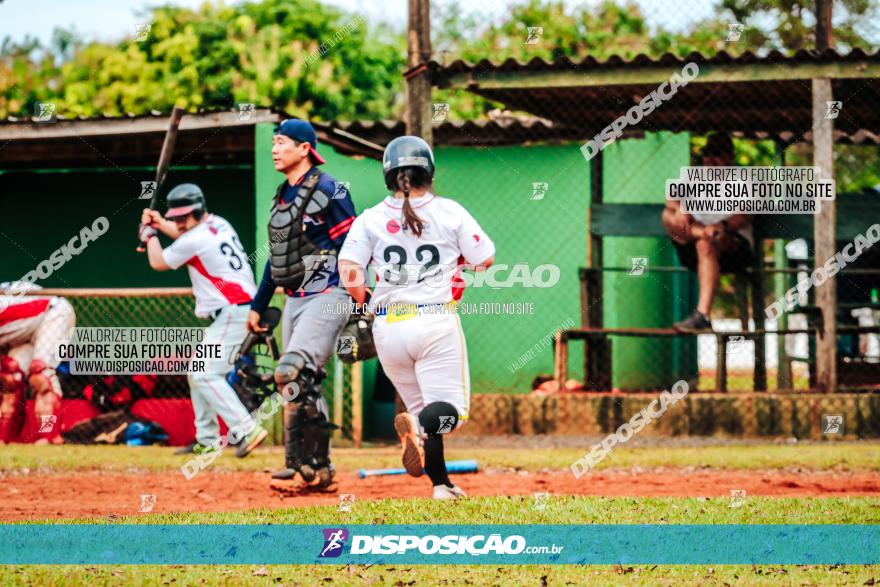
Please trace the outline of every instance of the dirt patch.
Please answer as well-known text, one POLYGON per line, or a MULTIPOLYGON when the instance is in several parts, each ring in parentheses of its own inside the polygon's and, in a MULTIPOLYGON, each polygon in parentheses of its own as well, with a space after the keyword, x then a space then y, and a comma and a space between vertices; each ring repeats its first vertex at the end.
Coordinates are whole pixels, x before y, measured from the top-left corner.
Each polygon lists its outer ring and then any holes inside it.
MULTIPOLYGON (((268 472, 204 472, 188 482, 179 472, 137 473, 72 472, 68 473, 16 475, 6 476, 0 483, 0 521, 139 515, 152 513, 237 511, 258 508, 286 508, 311 505, 331 505, 339 503, 338 493, 354 493, 359 501, 389 497, 408 498, 430 498, 430 484, 427 478, 417 479, 401 476, 373 477, 361 480, 352 473, 340 473, 336 493, 297 492, 283 494, 270 489, 268 472), (156 495, 156 500, 150 512, 140 512, 143 495, 156 495)), ((744 489, 749 496, 811 497, 850 496, 880 496, 880 472, 776 471, 667 469, 658 470, 601 471, 576 480, 568 471, 529 472, 489 471, 471 475, 458 475, 453 479, 472 496, 519 495, 547 491, 557 495, 727 497, 732 489, 744 489)))

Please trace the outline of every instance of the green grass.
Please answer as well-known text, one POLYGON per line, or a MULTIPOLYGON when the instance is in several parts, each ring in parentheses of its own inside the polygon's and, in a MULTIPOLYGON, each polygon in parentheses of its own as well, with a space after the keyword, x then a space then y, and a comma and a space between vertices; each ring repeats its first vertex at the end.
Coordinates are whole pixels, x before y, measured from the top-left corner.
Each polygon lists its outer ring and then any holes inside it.
MULTIPOLYGON (((578 585, 773 585, 880 584, 880 566, 728 566, 720 565, 666 566, 644 565, 620 566, 421 566, 415 565, 268 566, 120 566, 0 566, 0 585, 202 585, 206 584, 301 585, 578 585)), ((737 523, 760 524, 787 523, 821 524, 842 523, 880 524, 880 498, 789 498, 747 497, 742 507, 731 508, 729 498, 645 498, 566 496, 551 496, 543 510, 536 509, 533 497, 486 497, 469 499, 452 506, 430 500, 402 500, 356 501, 348 514, 327 506, 197 514, 164 514, 116 519, 74 520, 65 523, 207 524, 212 523, 271 524, 457 524, 469 523, 510 524, 737 523)), ((700 467, 746 469, 782 468, 880 470, 880 452, 876 443, 819 443, 790 445, 740 445, 694 448, 618 448, 602 464, 606 467, 700 467)), ((173 470, 184 460, 167 448, 6 446, 0 453, 0 472, 26 468, 34 472, 82 470, 173 470)), ((449 449, 448 458, 477 458, 483 467, 532 469, 565 468, 588 448, 580 449, 449 449)), ((398 454, 395 448, 335 450, 335 460, 340 468, 397 466, 398 454)), ((282 456, 278 449, 262 449, 246 460, 223 455, 213 466, 218 470, 256 470, 277 466, 282 456)))
MULTIPOLYGON (((72 586, 132 584, 136 585, 275 584, 312 585, 567 585, 722 585, 727 584, 778 585, 872 584, 880 579, 880 566, 842 566, 652 565, 602 566, 474 565, 452 567, 408 565, 293 566, 289 565, 135 566, 9 566, 0 568, 0 584, 15 584, 72 586)), ((494 524, 623 523, 810 523, 880 523, 880 498, 848 498, 802 499, 748 498, 742 507, 731 508, 728 499, 558 497, 551 497, 544 510, 537 510, 531 497, 500 497, 469 499, 451 508, 447 504, 426 500, 355 502, 351 513, 340 513, 337 507, 322 506, 229 513, 161 515, 94 522, 101 523, 197 524, 218 523, 294 524, 490 523, 494 524)), ((90 520, 77 520, 69 523, 84 523, 90 520)))
MULTIPOLYGON (((814 470, 823 470, 834 467, 850 470, 880 471, 880 444, 873 442, 823 442, 819 443, 738 445, 698 447, 644 448, 617 447, 598 467, 699 467, 741 469, 771 469, 795 467, 814 470)), ((177 469, 186 461, 186 457, 172 455, 173 449, 166 447, 86 446, 52 446, 12 445, 0 449, 0 472, 24 469, 40 472, 79 470, 126 471, 133 470, 167 471, 177 469)), ((485 448, 472 449, 452 448, 447 450, 447 460, 476 458, 482 468, 504 468, 530 470, 567 468, 590 449, 590 442, 586 440, 584 448, 561 448, 519 449, 485 448)), ((352 470, 361 468, 400 467, 399 453, 396 447, 359 449, 345 448, 334 449, 333 458, 339 470, 352 470)), ((246 459, 238 459, 228 450, 210 466, 212 470, 259 470, 277 468, 283 459, 280 447, 262 448, 246 459)))
POLYGON ((721 565, 665 566, 650 565, 554 566, 522 565, 500 566, 419 566, 409 565, 383 566, 378 565, 300 566, 287 565, 193 566, 176 565, 171 566, 113 566, 7 567, 0 570, 0 581, 4 585, 49 585, 61 587, 85 587, 109 585, 258 585, 323 585, 344 586, 353 585, 390 586, 485 585, 513 586, 610 585, 760 585, 880 585, 880 566, 776 566, 721 565))
POLYGON ((505 496, 470 498, 451 507, 446 503, 427 499, 354 501, 351 512, 340 512, 336 506, 316 506, 293 508, 258 509, 240 512, 159 514, 148 516, 84 519, 44 523, 151 524, 412 524, 660 524, 844 524, 851 523, 880 524, 880 498, 868 497, 806 499, 794 498, 747 497, 741 507, 730 507, 730 498, 655 498, 564 496, 550 496, 544 509, 537 509, 532 496, 505 496))
MULTIPOLYGON (((727 377, 727 390, 739 392, 754 390, 754 376, 751 370, 743 371, 728 370, 727 377)), ((716 375, 714 371, 700 371, 697 389, 709 392, 716 390, 716 375)), ((800 370, 796 369, 793 375, 792 389, 805 390, 810 388, 808 375, 800 370)), ((768 369, 766 379, 767 391, 774 391, 778 390, 777 369, 768 369)))

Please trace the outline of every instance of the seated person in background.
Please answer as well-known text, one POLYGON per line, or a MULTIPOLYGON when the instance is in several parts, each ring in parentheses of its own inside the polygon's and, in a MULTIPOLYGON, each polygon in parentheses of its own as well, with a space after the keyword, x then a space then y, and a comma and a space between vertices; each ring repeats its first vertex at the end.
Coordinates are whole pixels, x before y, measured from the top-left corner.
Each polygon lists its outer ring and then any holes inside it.
MULTIPOLYGON (((711 331, 710 312, 721 273, 738 272, 753 264, 751 224, 752 216, 743 214, 684 214, 680 208, 680 201, 667 201, 662 216, 663 224, 675 247, 681 264, 698 274, 699 294, 697 307, 688 318, 674 324, 674 329, 685 332, 711 331)), ((731 166, 734 162, 734 148, 730 135, 718 133, 710 135, 702 153, 702 166, 731 166)))

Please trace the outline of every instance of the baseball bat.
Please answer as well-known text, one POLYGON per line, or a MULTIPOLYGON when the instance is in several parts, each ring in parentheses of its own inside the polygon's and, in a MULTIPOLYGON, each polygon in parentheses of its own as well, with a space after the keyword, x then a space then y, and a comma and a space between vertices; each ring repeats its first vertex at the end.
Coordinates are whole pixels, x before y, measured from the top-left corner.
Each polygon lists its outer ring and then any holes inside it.
MULTIPOLYGON (((447 472, 451 474, 474 473, 478 471, 478 464, 476 460, 461 460, 459 461, 450 461, 446 463, 447 472)), ((402 468, 370 469, 365 469, 361 468, 358 473, 359 478, 363 479, 369 476, 400 475, 406 474, 406 470, 402 468)))
MULTIPOLYGON (((165 135, 156 170, 155 181, 156 185, 152 194, 148 208, 152 210, 156 208, 157 200, 161 187, 165 180, 169 169, 180 123, 185 110, 177 106, 174 106, 169 121, 169 125, 165 135)), ((137 249, 138 253, 146 251, 143 243, 140 243, 137 249)))

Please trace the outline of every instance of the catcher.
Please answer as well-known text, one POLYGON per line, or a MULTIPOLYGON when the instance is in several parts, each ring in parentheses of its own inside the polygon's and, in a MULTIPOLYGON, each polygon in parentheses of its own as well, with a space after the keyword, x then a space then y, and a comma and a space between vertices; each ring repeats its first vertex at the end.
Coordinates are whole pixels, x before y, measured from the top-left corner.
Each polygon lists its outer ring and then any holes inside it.
POLYGON ((284 349, 274 373, 275 382, 279 390, 294 387, 298 390, 296 399, 285 404, 285 468, 273 474, 273 489, 285 490, 298 473, 308 484, 317 478, 317 486, 326 488, 332 484, 333 472, 330 463, 330 425, 326 403, 321 394, 322 369, 333 351, 338 334, 348 320, 350 300, 346 290, 339 286, 336 258, 356 215, 348 190, 317 167, 326 162, 317 152, 317 136, 311 124, 305 120, 290 119, 280 122, 273 138, 272 152, 275 169, 287 177, 276 190, 268 226, 270 247, 269 258, 248 318, 248 331, 258 333, 267 332, 268 328, 260 324, 261 315, 268 306, 277 286, 284 288, 286 296, 282 326, 284 349))
POLYGON ((0 444, 18 440, 26 442, 61 444, 61 403, 62 391, 55 369, 58 365, 57 348, 68 341, 76 319, 74 309, 67 300, 61 297, 0 295, 0 444), (26 393, 28 385, 32 391, 35 402, 34 424, 26 429, 36 431, 33 437, 19 438, 24 429, 26 393))

